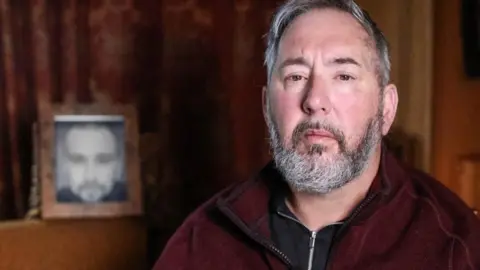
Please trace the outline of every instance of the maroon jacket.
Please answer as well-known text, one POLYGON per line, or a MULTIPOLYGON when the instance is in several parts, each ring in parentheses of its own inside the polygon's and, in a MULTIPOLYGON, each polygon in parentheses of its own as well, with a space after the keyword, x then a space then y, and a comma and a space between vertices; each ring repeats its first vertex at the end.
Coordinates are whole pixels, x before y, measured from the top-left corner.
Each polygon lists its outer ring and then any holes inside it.
MULTIPOLYGON (((370 269, 407 270, 416 269, 480 270, 480 222, 472 212, 460 199, 434 179, 420 172, 407 167, 396 160, 392 155, 387 153, 383 155, 378 176, 374 182, 367 197, 351 216, 347 228, 334 243, 329 257, 328 270, 352 269, 359 270, 370 269)), ((191 214, 170 240, 156 264, 154 270, 191 270, 290 269, 288 259, 274 245, 270 238, 268 212, 268 203, 270 196, 270 186, 275 184, 273 177, 275 170, 271 163, 261 171, 254 179, 236 184, 220 193, 191 214)))

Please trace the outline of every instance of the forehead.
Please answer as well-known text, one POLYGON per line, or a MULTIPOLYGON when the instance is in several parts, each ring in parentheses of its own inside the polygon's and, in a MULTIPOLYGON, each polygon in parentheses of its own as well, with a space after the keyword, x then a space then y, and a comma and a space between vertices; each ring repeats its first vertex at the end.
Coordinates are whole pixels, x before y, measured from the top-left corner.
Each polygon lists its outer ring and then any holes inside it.
POLYGON ((370 39, 367 33, 361 25, 349 13, 334 9, 328 8, 326 9, 318 9, 310 11, 297 17, 285 30, 279 45, 279 52, 278 56, 280 61, 285 58, 297 56, 309 57, 310 56, 315 57, 317 53, 327 57, 331 55, 333 57, 339 54, 344 54, 341 56, 356 56, 356 60, 364 62, 363 64, 368 65, 374 52, 370 43, 370 39))
POLYGON ((66 135, 66 144, 67 148, 70 152, 74 152, 87 154, 90 153, 111 152, 115 152, 115 137, 108 128, 100 127, 102 128, 80 127, 73 127, 66 135))

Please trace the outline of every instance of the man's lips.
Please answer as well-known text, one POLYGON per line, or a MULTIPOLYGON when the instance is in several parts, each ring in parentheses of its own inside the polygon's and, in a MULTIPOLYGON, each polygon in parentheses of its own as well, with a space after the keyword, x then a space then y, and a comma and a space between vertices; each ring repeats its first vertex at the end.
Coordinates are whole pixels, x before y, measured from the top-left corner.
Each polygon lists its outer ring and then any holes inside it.
POLYGON ((310 138, 326 138, 335 139, 334 135, 331 133, 327 131, 323 130, 307 130, 309 131, 305 132, 305 137, 310 138))

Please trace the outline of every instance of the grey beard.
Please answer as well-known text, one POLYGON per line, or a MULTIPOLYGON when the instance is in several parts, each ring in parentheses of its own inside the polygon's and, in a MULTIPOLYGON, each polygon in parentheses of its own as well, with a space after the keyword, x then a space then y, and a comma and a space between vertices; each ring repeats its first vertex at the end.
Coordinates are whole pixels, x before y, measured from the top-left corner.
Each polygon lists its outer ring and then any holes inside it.
POLYGON ((283 175, 285 180, 293 190, 303 193, 318 194, 327 194, 336 189, 342 187, 357 177, 367 168, 369 159, 380 141, 382 136, 381 131, 382 122, 381 111, 384 109, 381 103, 379 107, 378 113, 367 122, 364 132, 358 140, 358 145, 353 149, 348 149, 343 134, 339 131, 326 124, 316 123, 320 127, 332 132, 336 138, 339 144, 339 153, 330 159, 321 158, 324 148, 320 145, 313 145, 306 155, 298 153, 295 149, 296 144, 302 134, 297 134, 294 131, 291 139, 293 147, 287 148, 282 142, 279 131, 273 119, 268 100, 266 121, 270 136, 270 145, 276 166, 283 175))

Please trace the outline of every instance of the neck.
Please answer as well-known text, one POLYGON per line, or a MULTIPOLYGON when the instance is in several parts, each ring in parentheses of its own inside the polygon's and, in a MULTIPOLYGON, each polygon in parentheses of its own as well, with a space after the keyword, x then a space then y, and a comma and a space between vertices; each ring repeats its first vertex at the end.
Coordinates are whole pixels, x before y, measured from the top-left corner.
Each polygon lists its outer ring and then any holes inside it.
POLYGON ((334 223, 340 222, 349 216, 353 210, 366 196, 370 187, 376 176, 380 165, 381 147, 379 146, 375 151, 368 163, 367 167, 361 175, 354 179, 344 186, 327 194, 322 195, 292 192, 291 196, 287 199, 287 205, 296 216, 306 227, 312 231, 316 231, 324 227, 334 223))

